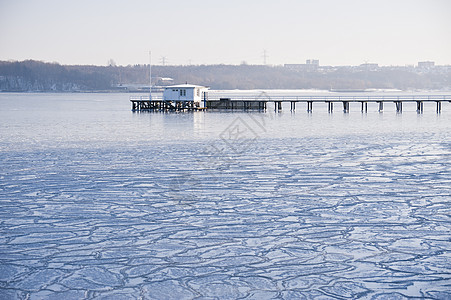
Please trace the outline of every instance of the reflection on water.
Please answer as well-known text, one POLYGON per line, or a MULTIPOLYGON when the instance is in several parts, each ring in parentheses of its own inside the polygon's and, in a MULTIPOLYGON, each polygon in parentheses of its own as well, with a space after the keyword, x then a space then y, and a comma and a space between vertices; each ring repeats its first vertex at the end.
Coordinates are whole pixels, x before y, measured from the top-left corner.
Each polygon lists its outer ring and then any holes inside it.
POLYGON ((386 299, 409 297, 449 299, 449 258, 451 174, 451 105, 445 104, 441 116, 425 107, 425 114, 417 115, 414 106, 398 116, 392 109, 379 114, 375 105, 364 115, 357 108, 347 115, 337 111, 331 114, 319 107, 309 114, 299 108, 294 114, 287 110, 281 113, 204 112, 171 114, 130 112, 127 95, 90 94, 50 95, 24 95, 0 94, 0 188, 1 242, 0 289, 4 299, 81 299, 85 298, 114 299, 181 299, 204 298, 235 299, 363 298, 386 299))

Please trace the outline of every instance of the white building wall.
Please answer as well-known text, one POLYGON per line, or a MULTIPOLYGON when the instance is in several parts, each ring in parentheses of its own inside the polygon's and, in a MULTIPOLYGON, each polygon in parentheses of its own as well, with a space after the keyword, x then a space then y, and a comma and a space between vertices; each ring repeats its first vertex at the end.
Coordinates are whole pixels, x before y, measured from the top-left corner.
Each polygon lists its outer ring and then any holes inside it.
POLYGON ((200 107, 204 107, 204 93, 207 93, 208 88, 200 86, 189 86, 185 87, 181 86, 174 86, 172 87, 166 87, 163 93, 163 99, 166 101, 193 101, 200 107))

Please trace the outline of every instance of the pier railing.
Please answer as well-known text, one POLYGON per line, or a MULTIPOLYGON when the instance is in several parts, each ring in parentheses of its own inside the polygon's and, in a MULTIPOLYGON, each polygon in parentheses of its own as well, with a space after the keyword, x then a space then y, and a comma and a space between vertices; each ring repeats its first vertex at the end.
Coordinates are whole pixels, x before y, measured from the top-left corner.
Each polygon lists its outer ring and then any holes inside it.
MULTIPOLYGON (((144 96, 132 96, 130 97, 130 101, 150 101, 150 96, 148 95, 144 96)), ((152 101, 162 101, 163 99, 163 98, 162 94, 155 94, 157 95, 152 95, 152 101)))
POLYGON ((278 102, 307 102, 311 101, 316 102, 341 102, 345 101, 350 102, 410 102, 422 101, 425 102, 429 101, 433 102, 440 101, 451 101, 451 94, 433 95, 424 94, 406 95, 328 95, 271 95, 267 94, 261 95, 238 95, 216 94, 209 94, 208 101, 219 101, 222 99, 230 99, 230 101, 255 101, 278 102))
MULTIPOLYGON (((219 101, 222 99, 228 99, 231 101, 254 101, 277 102, 306 102, 310 101, 317 102, 341 102, 345 101, 350 102, 399 102, 397 101, 405 102, 428 101, 432 102, 441 101, 451 101, 451 94, 430 95, 426 94, 404 95, 272 95, 268 94, 260 95, 242 95, 209 93, 207 101, 219 101)), ((131 96, 129 101, 150 101, 149 95, 143 96, 131 96)), ((152 101, 163 101, 163 94, 156 94, 152 96, 152 101)))

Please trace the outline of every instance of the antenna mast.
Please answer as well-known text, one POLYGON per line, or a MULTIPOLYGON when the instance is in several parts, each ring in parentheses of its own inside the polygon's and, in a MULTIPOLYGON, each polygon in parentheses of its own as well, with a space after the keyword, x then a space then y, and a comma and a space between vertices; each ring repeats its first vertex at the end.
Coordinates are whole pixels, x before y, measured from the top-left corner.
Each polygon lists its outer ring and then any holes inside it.
POLYGON ((151 51, 149 51, 149 100, 152 101, 152 81, 151 64, 151 51))
POLYGON ((267 64, 267 60, 268 54, 267 56, 267 51, 268 50, 264 49, 263 54, 263 62, 265 66, 267 64))

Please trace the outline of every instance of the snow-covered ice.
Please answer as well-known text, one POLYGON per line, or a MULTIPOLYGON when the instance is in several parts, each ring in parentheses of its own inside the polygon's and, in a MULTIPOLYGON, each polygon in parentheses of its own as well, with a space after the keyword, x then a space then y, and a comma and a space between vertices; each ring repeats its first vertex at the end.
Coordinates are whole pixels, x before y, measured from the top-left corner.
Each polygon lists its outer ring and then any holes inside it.
MULTIPOLYGON (((243 152, 231 154, 226 163, 210 164, 215 154, 206 162, 198 157, 210 145, 224 143, 212 127, 208 138, 164 139, 154 135, 147 141, 127 142, 126 135, 120 135, 117 142, 105 141, 68 144, 35 134, 41 145, 27 148, 6 138, 1 142, 0 163, 0 299, 300 299, 305 298, 344 299, 404 299, 408 297, 450 299, 451 159, 451 125, 442 124, 441 131, 430 127, 426 131, 401 133, 373 130, 369 133, 346 134, 338 127, 339 133, 271 135, 273 129, 263 132, 243 152)), ((174 115, 142 114, 125 120, 143 126, 143 119, 156 118, 169 122, 174 115)), ((286 126, 297 121, 290 115, 272 117, 266 126, 286 126)), ((233 121, 232 114, 211 115, 224 123, 219 132, 233 121)), ((348 121, 330 121, 325 114, 322 121, 345 126, 348 121)), ((176 127, 183 128, 190 119, 182 116, 176 127)), ((86 133, 88 140, 98 138, 96 133, 86 133)), ((243 113, 240 117, 250 124, 251 120, 243 113)), ((309 122, 299 113, 298 117, 305 124, 309 122)))

